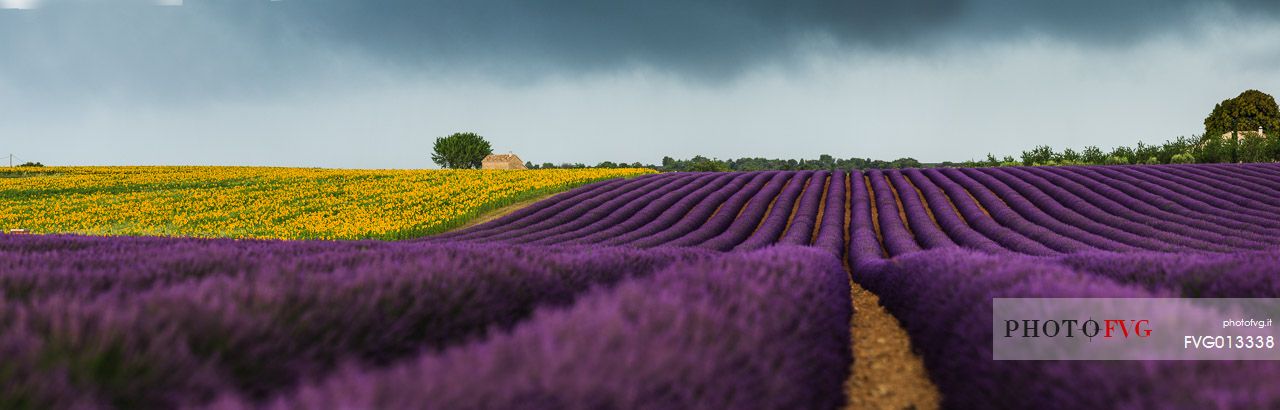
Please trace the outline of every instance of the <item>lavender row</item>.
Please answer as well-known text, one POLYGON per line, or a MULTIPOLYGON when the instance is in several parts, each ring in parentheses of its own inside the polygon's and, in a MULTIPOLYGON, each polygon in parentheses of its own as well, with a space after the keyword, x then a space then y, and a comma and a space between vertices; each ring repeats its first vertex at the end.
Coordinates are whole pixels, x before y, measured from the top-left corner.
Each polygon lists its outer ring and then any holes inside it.
MULTIPOLYGON (((1145 208, 1150 214, 1135 212, 1133 208, 1142 208, 1145 204, 1115 192, 1105 196, 1095 192, 1101 184, 1082 184, 1062 176, 1070 172, 1047 172, 1040 170, 1018 168, 994 172, 996 177, 1025 192, 1042 192, 1050 198, 1066 206, 1065 212, 1085 216, 1083 220, 1069 220, 1073 224, 1087 228, 1092 232, 1141 248, 1127 251, 1155 250, 1169 252, 1178 252, 1198 250, 1227 251, 1234 249, 1217 244, 1222 241, 1239 241, 1233 245, 1248 246, 1248 242, 1182 224, 1168 221, 1171 215, 1163 215, 1154 208, 1145 208)), ((1054 212, 1053 216, 1064 217, 1063 213, 1054 212)))
POLYGON ((1186 214, 1180 213, 1167 200, 1143 191, 1126 190, 1124 184, 1110 185, 1107 181, 1091 180, 1068 169, 1061 169, 1056 172, 1032 169, 1015 169, 1007 172, 1044 191, 1094 220, 1114 229, 1118 228, 1126 241, 1149 250, 1169 251, 1208 250, 1223 251, 1222 242, 1242 247, 1253 246, 1256 242, 1218 226, 1186 214), (1164 208, 1155 206, 1156 202, 1162 204, 1164 208), (1135 235, 1146 240, 1131 238, 1135 235))
POLYGON ((614 226, 632 216, 648 204, 673 192, 681 192, 680 189, 691 184, 697 185, 702 178, 691 176, 666 181, 655 178, 656 183, 650 186, 651 190, 641 189, 614 199, 611 203, 621 204, 615 207, 608 203, 590 211, 582 216, 544 230, 531 232, 522 237, 511 238, 513 242, 536 244, 558 244, 575 237, 597 232, 608 226, 614 226))
POLYGON ((606 195, 599 195, 590 199, 579 201, 571 206, 525 227, 517 229, 510 229, 485 236, 479 239, 489 241, 510 240, 517 243, 519 237, 544 233, 555 233, 567 223, 590 217, 591 213, 602 209, 613 210, 628 203, 632 200, 651 190, 661 186, 671 179, 655 178, 647 178, 639 181, 629 181, 606 195))
POLYGON ((1164 221, 1229 236, 1234 236, 1256 241, 1266 239, 1280 234, 1280 230, 1265 227, 1220 208, 1211 206, 1194 198, 1176 193, 1168 189, 1141 179, 1102 169, 1064 168, 1053 177, 1066 178, 1103 196, 1125 201, 1131 210, 1118 209, 1123 213, 1138 213, 1164 221))
POLYGON ((579 244, 597 243, 608 244, 624 243, 669 227, 675 223, 696 205, 719 192, 730 190, 729 186, 745 180, 741 175, 723 174, 708 183, 702 185, 692 192, 683 196, 672 194, 667 195, 644 210, 634 218, 617 226, 608 228, 600 232, 569 241, 566 243, 579 244))
MULTIPOLYGON (((1143 237, 1091 219, 1111 216, 1085 205, 1077 198, 1055 196, 1037 189, 1027 182, 1011 177, 998 170, 989 173, 965 172, 968 176, 989 189, 1011 208, 1028 220, 1042 227, 1097 249, 1121 252, 1130 252, 1140 250, 1137 245, 1153 249, 1172 250, 1176 249, 1166 244, 1143 237), (1059 199, 1066 201, 1060 204, 1059 199)), ((1128 222, 1119 220, 1114 220, 1110 222, 1128 222)))
POLYGON ((951 247, 957 247, 956 243, 946 234, 925 205, 925 201, 915 187, 897 170, 893 170, 884 174, 888 179, 893 189, 897 192, 907 220, 912 222, 911 231, 915 234, 920 246, 926 249, 933 249, 951 247))
MULTIPOLYGON (((442 249, 473 254, 483 253, 498 247, 481 243, 464 243, 428 244, 408 242, 356 241, 287 241, 200 239, 144 237, 28 236, 0 236, 0 296, 11 302, 31 300, 50 295, 69 295, 87 297, 113 292, 134 292, 173 286, 185 286, 207 279, 236 276, 255 277, 289 271, 310 272, 334 272, 355 270, 371 264, 419 263, 430 259, 423 252, 434 252, 442 249)), ((553 263, 561 255, 576 255, 595 246, 516 247, 502 248, 527 257, 552 258, 539 263, 553 263)))
MULTIPOLYGON (((605 194, 635 180, 615 179, 588 184, 535 203, 488 223, 461 230, 428 237, 422 240, 427 241, 456 240, 475 238, 502 229, 518 229, 541 220, 546 216, 554 214, 572 205, 577 201, 588 199, 605 194)), ((643 176, 635 179, 651 178, 656 176, 643 176)))
POLYGON ((881 242, 872 222, 871 201, 869 197, 870 190, 866 183, 867 179, 855 172, 851 179, 849 238, 849 247, 846 256, 854 270, 854 276, 859 274, 861 265, 879 263, 887 256, 887 252, 881 242))
POLYGON ((1248 193, 1259 199, 1263 203, 1268 205, 1272 210, 1280 206, 1270 199, 1280 194, 1280 182, 1273 176, 1254 175, 1249 169, 1241 167, 1234 168, 1210 167, 1170 167, 1174 169, 1197 174, 1216 182, 1230 181, 1246 188, 1248 193))
POLYGON ((603 239, 615 237, 621 233, 633 231, 656 219, 664 211, 685 198, 699 195, 714 189, 709 187, 728 181, 730 177, 726 175, 707 174, 688 181, 677 189, 665 192, 660 195, 650 195, 637 201, 635 205, 641 207, 623 218, 613 215, 595 224, 552 238, 541 239, 544 243, 561 244, 585 244, 596 243, 603 239))
POLYGON ((1274 196, 1265 194, 1266 189, 1246 179, 1237 177, 1227 180, 1221 177, 1212 176, 1208 170, 1201 167, 1142 167, 1131 170, 1156 176, 1165 179, 1177 181, 1205 192, 1212 192, 1241 206, 1246 209, 1275 213, 1280 211, 1280 204, 1274 204, 1274 196))
MULTIPOLYGON (((1244 174, 1254 176, 1261 179, 1272 180, 1277 177, 1280 177, 1280 167, 1276 167, 1275 164, 1210 164, 1206 166, 1219 170, 1231 173, 1244 174)), ((1280 191, 1280 183, 1273 183, 1273 187, 1280 191)))
MULTIPOLYGON (((716 204, 710 217, 703 219, 687 217, 681 224, 696 228, 688 231, 684 234, 669 241, 655 244, 673 246, 694 246, 702 244, 728 229, 748 207, 753 202, 760 211, 767 207, 767 203, 780 189, 782 184, 788 177, 789 173, 777 172, 760 173, 753 182, 721 204, 716 204)), ((705 205, 709 209, 712 204, 705 205)))
POLYGON ((908 185, 919 189, 932 212, 933 218, 947 235, 959 246, 991 253, 998 253, 1009 252, 1006 248, 976 230, 964 219, 951 198, 918 169, 910 169, 903 171, 908 180, 908 185))
MULTIPOLYGON (((566 311, 542 311, 509 333, 379 370, 354 366, 337 375, 266 403, 269 408, 754 408, 762 409, 837 408, 845 403, 843 384, 852 359, 849 344, 851 310, 846 276, 838 260, 812 248, 776 247, 759 251, 727 254, 723 257, 673 266, 651 277, 630 281, 611 290, 594 292, 566 311)), ((258 403, 226 396, 215 408, 255 408, 258 403)))
POLYGON ((916 237, 907 225, 924 225, 929 220, 904 220, 900 215, 899 200, 881 172, 877 170, 870 170, 864 179, 870 182, 870 186, 874 195, 874 206, 877 211, 878 222, 885 247, 891 255, 897 255, 920 251, 921 247, 916 243, 916 237))
POLYGON ((1181 187, 1179 191, 1185 195, 1190 195, 1207 198, 1211 197, 1213 205, 1256 217, 1267 218, 1270 214, 1274 220, 1275 211, 1264 202, 1250 199, 1239 194, 1243 191, 1233 186, 1215 186, 1188 178, 1173 173, 1161 172, 1154 172, 1146 167, 1122 167, 1116 171, 1139 178, 1143 178, 1166 187, 1181 187))
MULTIPOLYGON (((199 404, 227 391, 258 398, 290 388, 303 378, 326 374, 340 361, 384 366, 400 358, 460 345, 512 327, 536 310, 568 306, 582 293, 631 278, 644 277, 672 263, 708 257, 702 251, 669 249, 648 251, 620 248, 535 248, 483 245, 395 245, 335 243, 331 250, 318 243, 211 241, 191 241, 172 247, 165 239, 137 240, 138 246, 102 247, 95 238, 62 238, 72 251, 50 252, 47 238, 4 239, 6 251, 0 259, 6 296, 0 298, 0 349, 6 354, 0 383, 0 407, 166 407, 199 404), (191 252, 157 259, 157 251, 187 246, 191 252), (75 248, 78 239, 91 242, 75 248)), ((134 242, 133 238, 110 238, 114 242, 134 242)))
POLYGON ((825 207, 813 245, 818 248, 839 255, 843 255, 845 226, 844 221, 846 198, 846 189, 847 177, 844 171, 833 171, 828 189, 825 207))
MULTIPOLYGON (((1211 211, 1218 211, 1231 219, 1244 219, 1250 223, 1244 226, 1248 229, 1257 229, 1261 227, 1268 234, 1275 234, 1280 231, 1280 223, 1274 218, 1261 217, 1265 212, 1237 206, 1230 206, 1224 209, 1212 208, 1211 211), (1244 215, 1245 219, 1239 214, 1229 213, 1229 210, 1249 210, 1258 215, 1244 215)), ((1271 186, 1270 190, 1265 190, 1268 196, 1280 195, 1280 191, 1276 191, 1274 187, 1279 183, 1270 181, 1275 176, 1262 176, 1262 174, 1256 174, 1256 170, 1249 168, 1249 164, 1232 165, 1224 164, 1213 164, 1213 168, 1207 166, 1201 168, 1215 170, 1221 174, 1222 178, 1236 179, 1241 176, 1254 178, 1253 181, 1262 181, 1271 186)), ((1203 205, 1203 201, 1197 203, 1203 205)))
POLYGON ((676 238, 698 227, 689 220, 696 219, 692 222, 704 221, 715 212, 716 206, 731 196, 736 194, 759 176, 745 173, 734 176, 728 183, 707 195, 699 198, 687 198, 662 214, 659 219, 636 230, 604 241, 605 245, 620 245, 624 244, 639 246, 646 244, 653 246, 676 238))
POLYGON ((1274 231, 1277 227, 1275 220, 1257 215, 1242 214, 1233 210, 1239 207, 1214 196, 1156 179, 1142 176, 1135 176, 1121 171, 1123 167, 1105 168, 1070 168, 1069 171, 1102 180, 1109 181, 1110 185, 1125 184, 1130 188, 1125 192, 1131 192, 1135 195, 1153 194, 1201 215, 1217 218, 1215 222, 1228 224, 1232 222, 1217 222, 1220 221, 1232 221, 1245 226, 1231 226, 1238 229, 1249 230, 1261 229, 1274 231))
POLYGON ((1269 164, 1259 163, 1249 163, 1247 164, 1215 164, 1207 165, 1205 166, 1227 167, 1234 168, 1238 167, 1247 169, 1260 175, 1266 177, 1272 177, 1272 178, 1280 176, 1280 165, 1273 163, 1269 164))
POLYGON ((1268 217, 1266 212, 1253 209, 1228 200, 1232 195, 1224 191, 1202 185, 1196 187, 1193 181, 1179 180, 1178 176, 1154 177, 1145 173, 1123 167, 1115 167, 1115 169, 1094 169, 1090 170, 1113 178, 1140 185, 1155 192, 1174 192, 1172 199, 1179 199, 1183 202, 1192 201, 1212 205, 1210 213, 1216 214, 1229 219, 1237 219, 1271 229, 1280 228, 1280 222, 1268 217))
MULTIPOLYGON (((1139 222, 1190 237, 1206 238, 1206 232, 1215 244, 1220 239, 1211 235, 1219 235, 1226 238, 1237 237, 1249 242, 1257 243, 1269 241, 1280 233, 1275 227, 1280 225, 1272 218, 1265 218, 1258 214, 1250 215, 1239 211, 1254 211, 1234 205, 1218 197, 1199 190, 1189 189, 1174 177, 1152 177, 1137 169, 1170 169, 1174 167, 1161 166, 1135 167, 1116 167, 1067 167, 1051 170, 1028 168, 1022 172, 1034 172, 1042 175, 1071 178, 1083 186, 1096 191, 1110 191, 1108 195, 1120 193, 1113 198, 1124 206, 1110 211, 1122 211, 1126 208, 1142 211, 1137 213, 1130 211, 1121 216, 1132 219, 1137 215, 1139 222), (1159 204, 1158 209, 1143 204, 1159 204)), ((1233 246, 1242 246, 1238 243, 1227 243, 1233 246)))
POLYGON ((658 233, 645 236, 628 244, 633 246, 648 247, 663 245, 679 246, 673 242, 681 240, 687 241, 691 235, 709 236, 717 225, 726 224, 726 214, 738 212, 742 205, 764 186, 775 173, 757 173, 753 174, 745 174, 741 185, 729 187, 710 196, 683 215, 672 225, 658 233))
POLYGON ((1033 255, 1051 255, 1059 253, 1024 235, 997 222, 994 218, 995 214, 989 214, 979 207, 979 202, 972 197, 967 189, 953 181, 946 175, 935 170, 927 170, 920 173, 926 176, 943 190, 964 219, 972 228, 1003 247, 1015 252, 1033 255))
POLYGON ((799 173, 778 173, 769 184, 754 197, 735 217, 726 230, 696 246, 721 251, 729 251, 750 237, 758 228, 775 202, 779 199, 780 194, 786 187, 800 184, 794 180, 803 176, 799 173))
MULTIPOLYGON (((945 169, 938 172, 945 174, 975 197, 997 222, 1053 250, 1065 253, 1082 251, 1092 249, 1089 245, 1032 222, 1025 218, 1007 204, 1003 197, 992 191, 959 169, 945 169)), ((1011 192, 1004 192, 1000 194, 1011 194, 1011 192)))
POLYGON ((795 211, 783 233, 778 243, 788 245, 808 245, 812 243, 819 209, 823 206, 823 198, 827 191, 827 185, 831 180, 831 173, 827 171, 822 171, 814 174, 804 191, 804 195, 796 206, 795 211))
POLYGON ((796 174, 788 184, 785 190, 778 196, 768 212, 767 217, 761 221, 755 231, 744 241, 735 246, 733 250, 741 251, 758 249, 776 243, 787 228, 795 209, 799 206, 799 202, 815 173, 806 171, 796 174))

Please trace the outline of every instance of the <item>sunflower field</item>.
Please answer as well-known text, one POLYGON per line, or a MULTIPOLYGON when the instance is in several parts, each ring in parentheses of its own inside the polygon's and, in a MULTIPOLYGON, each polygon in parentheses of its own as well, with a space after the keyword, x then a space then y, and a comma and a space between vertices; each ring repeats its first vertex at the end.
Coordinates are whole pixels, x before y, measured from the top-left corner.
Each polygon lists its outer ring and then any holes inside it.
POLYGON ((401 239, 438 233, 457 226, 486 211, 600 180, 654 173, 647 169, 586 169, 501 171, 483 170, 360 170, 254 167, 161 166, 157 167, 53 167, 19 171, 0 171, 0 229, 26 229, 34 233, 70 233, 96 235, 143 235, 205 237, 300 239, 401 239))

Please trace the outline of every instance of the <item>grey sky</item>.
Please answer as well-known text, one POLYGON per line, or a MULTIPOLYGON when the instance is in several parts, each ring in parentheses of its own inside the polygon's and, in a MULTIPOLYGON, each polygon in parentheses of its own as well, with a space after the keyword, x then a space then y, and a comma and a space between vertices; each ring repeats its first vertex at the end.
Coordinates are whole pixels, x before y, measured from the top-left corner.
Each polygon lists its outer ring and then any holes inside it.
POLYGON ((513 151, 534 162, 659 161, 662 156, 868 157, 890 159, 907 155, 924 161, 965 160, 993 153, 1009 155, 1038 144, 1107 147, 1195 134, 1214 103, 1250 88, 1280 93, 1280 3, 1269 1, 897 1, 685 1, 607 2, 587 0, 510 1, 336 0, 186 0, 182 6, 157 6, 155 0, 1 0, 0 23, 0 151, 51 164, 237 164, 343 167, 428 167, 431 139, 456 131, 476 131, 489 138, 499 151, 513 151))

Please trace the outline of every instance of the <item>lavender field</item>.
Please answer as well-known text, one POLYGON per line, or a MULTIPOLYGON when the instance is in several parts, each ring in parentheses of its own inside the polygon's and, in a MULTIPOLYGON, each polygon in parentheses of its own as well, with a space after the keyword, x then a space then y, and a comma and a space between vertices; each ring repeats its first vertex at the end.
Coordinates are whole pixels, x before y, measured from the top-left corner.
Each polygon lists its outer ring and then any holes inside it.
POLYGON ((599 182, 572 190, 473 228, 406 241, 262 241, 54 236, 0 236, 0 408, 840 408, 853 401, 845 385, 854 357, 851 284, 870 290, 903 327, 946 408, 1280 408, 1280 366, 1270 362, 1116 362, 992 361, 990 326, 993 297, 1280 297, 1280 166, 1273 164, 1023 167, 728 173, 670 173, 599 182))

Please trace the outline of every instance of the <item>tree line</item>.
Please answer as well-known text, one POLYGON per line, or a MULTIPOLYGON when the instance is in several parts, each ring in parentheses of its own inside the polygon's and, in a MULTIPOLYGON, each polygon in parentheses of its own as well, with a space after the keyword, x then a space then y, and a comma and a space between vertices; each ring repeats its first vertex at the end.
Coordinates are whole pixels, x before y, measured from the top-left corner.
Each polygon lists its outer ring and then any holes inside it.
POLYGON ((667 171, 754 171, 777 170, 822 170, 845 169, 894 168, 920 167, 925 166, 913 158, 904 158, 888 161, 866 158, 836 158, 830 155, 824 154, 815 159, 772 159, 755 157, 721 160, 699 156, 686 160, 680 160, 669 157, 664 157, 658 170, 667 171))
MULTIPOLYGON (((719 172, 742 171, 849 169, 921 167, 925 165, 912 158, 902 158, 891 161, 875 160, 868 158, 857 158, 839 159, 825 154, 816 159, 770 159, 758 157, 722 160, 699 155, 689 159, 675 159, 669 156, 663 158, 661 164, 651 164, 604 161, 593 165, 581 163, 546 163, 536 164, 528 160, 524 166, 529 169, 622 168, 649 168, 664 172, 719 172)), ((435 139, 431 160, 443 168, 458 169, 480 168, 484 158, 493 153, 491 144, 482 136, 467 131, 435 139)))
MULTIPOLYGON (((688 159, 663 158, 661 164, 648 164, 605 161, 592 166, 584 163, 538 164, 526 162, 526 168, 533 169, 593 168, 650 168, 664 172, 711 172, 789 170, 866 169, 944 167, 980 167, 1003 166, 1165 164, 1190 163, 1255 162, 1280 161, 1280 109, 1272 96, 1257 90, 1247 90, 1236 97, 1227 99, 1216 105, 1204 121, 1205 131, 1200 136, 1180 137, 1157 144, 1138 143, 1134 146, 1121 146, 1106 150, 1094 145, 1077 150, 1066 148, 1059 151, 1043 144, 1022 152, 1019 157, 1008 155, 998 158, 990 153, 982 160, 926 164, 909 157, 888 161, 867 158, 837 158, 825 154, 816 159, 773 159, 754 157, 720 160, 699 155, 688 159)), ((492 153, 491 145, 483 138, 473 133, 459 133, 437 139, 432 159, 444 168, 479 168, 483 157, 492 153)))
POLYGON ((527 162, 526 167, 530 169, 612 168, 649 168, 664 172, 722 172, 784 170, 816 170, 888 168, 917 168, 930 166, 932 164, 923 164, 912 158, 902 158, 891 161, 876 160, 868 158, 857 158, 839 159, 823 153, 818 159, 770 159, 758 157, 720 160, 699 155, 689 159, 676 159, 668 156, 663 158, 661 164, 644 164, 637 162, 630 163, 605 161, 593 166, 580 163, 569 163, 559 164, 545 163, 540 165, 527 162))
POLYGON ((1152 145, 1140 142, 1135 146, 1121 146, 1105 151, 1097 146, 1088 146, 1078 151, 1068 148, 1058 151, 1049 146, 1042 145, 1021 153, 1017 159, 1009 155, 999 158, 989 153, 985 160, 965 161, 962 166, 990 166, 1093 165, 1266 162, 1280 161, 1280 109, 1272 96, 1256 90, 1247 90, 1238 96, 1219 102, 1204 121, 1205 132, 1199 136, 1182 137, 1152 145))

